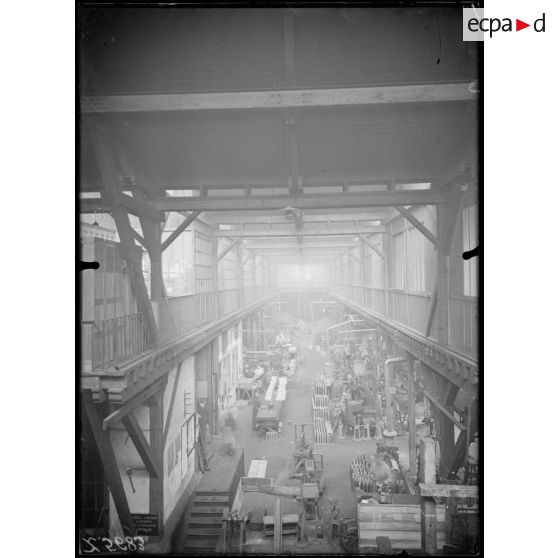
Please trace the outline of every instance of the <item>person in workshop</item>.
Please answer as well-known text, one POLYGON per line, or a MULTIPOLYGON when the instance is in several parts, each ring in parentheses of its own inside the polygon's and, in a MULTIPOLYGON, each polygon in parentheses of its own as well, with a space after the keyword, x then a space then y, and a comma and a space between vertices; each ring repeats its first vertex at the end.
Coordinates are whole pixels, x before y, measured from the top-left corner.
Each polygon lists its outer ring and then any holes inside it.
POLYGON ((471 465, 477 465, 479 460, 479 435, 477 431, 474 436, 474 440, 470 443, 468 451, 468 460, 471 465))
POLYGON ((258 362, 258 364, 254 372, 253 380, 257 380, 259 379, 264 375, 265 371, 263 367, 261 362, 258 362))
POLYGON ((390 468, 384 460, 381 455, 376 455, 374 462, 372 466, 374 477, 377 482, 385 483, 392 480, 392 473, 390 468))

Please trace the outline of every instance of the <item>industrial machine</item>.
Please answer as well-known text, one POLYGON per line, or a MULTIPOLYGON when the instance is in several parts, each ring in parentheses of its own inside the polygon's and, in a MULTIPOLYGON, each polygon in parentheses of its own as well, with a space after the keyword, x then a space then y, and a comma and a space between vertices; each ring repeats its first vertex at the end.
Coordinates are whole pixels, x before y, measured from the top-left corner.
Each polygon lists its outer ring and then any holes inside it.
POLYGON ((258 408, 254 407, 253 424, 254 429, 263 432, 273 431, 274 432, 279 432, 281 423, 283 406, 285 402, 287 394, 287 378, 283 377, 273 376, 271 378, 263 399, 258 408))
POLYGON ((312 444, 308 441, 304 427, 311 427, 313 424, 294 424, 295 432, 295 450, 293 454, 293 461, 289 469, 289 478, 299 478, 317 485, 320 495, 323 488, 322 475, 323 477, 323 454, 318 454, 314 453, 312 444))

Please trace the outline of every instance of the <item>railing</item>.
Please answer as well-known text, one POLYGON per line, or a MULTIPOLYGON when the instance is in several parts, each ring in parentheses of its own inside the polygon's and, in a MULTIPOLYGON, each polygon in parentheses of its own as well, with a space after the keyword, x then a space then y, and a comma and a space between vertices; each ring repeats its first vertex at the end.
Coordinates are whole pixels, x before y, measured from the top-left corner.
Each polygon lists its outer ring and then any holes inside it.
POLYGON ((217 292, 217 310, 219 315, 222 316, 226 315, 235 310, 241 307, 242 303, 242 290, 239 288, 232 288, 234 289, 221 290, 217 292))
POLYGON ((277 284, 278 288, 283 291, 293 291, 297 292, 312 291, 327 291, 330 287, 330 283, 323 281, 303 281, 297 282, 283 281, 279 281, 277 284))
POLYGON ((273 289, 266 285, 254 285, 252 286, 248 286, 243 288, 242 299, 242 304, 244 305, 252 303, 263 297, 272 293, 273 289))
POLYGON ((178 336, 185 334, 199 326, 212 320, 215 313, 215 296, 214 292, 203 293, 174 297, 168 299, 168 307, 171 319, 176 328, 176 332, 178 336))
POLYGON ((257 285, 248 287, 214 291, 170 298, 168 300, 168 306, 171 318, 177 329, 178 336, 183 335, 196 328, 213 320, 221 318, 242 308, 242 306, 258 300, 271 292, 270 287, 263 285, 257 285))
MULTIPOLYGON (((148 349, 148 334, 146 322, 142 313, 138 313, 96 322, 82 322, 82 372, 90 372, 113 366, 122 361, 136 356, 148 349)), ((264 285, 257 285, 223 291, 214 291, 170 298, 168 300, 168 309, 173 331, 169 332, 165 331, 169 336, 177 337, 185 335, 194 329, 209 322, 226 316, 248 304, 252 303, 271 293, 271 288, 264 285)))
POLYGON ((240 483, 240 479, 245 476, 245 467, 244 462, 245 458, 244 453, 244 448, 242 448, 238 464, 233 478, 228 490, 228 494, 229 504, 232 505, 235 498, 238 487, 240 483))
POLYGON ((138 313, 95 322, 82 322, 82 337, 83 371, 90 371, 105 368, 144 352, 148 346, 148 339, 147 330, 143 314, 138 313))
MULTIPOLYGON (((356 285, 337 284, 330 287, 332 292, 362 305, 385 317, 409 327, 419 332, 423 332, 425 327, 429 309, 431 295, 388 289, 387 292, 381 289, 356 285)), ((449 298, 449 342, 448 346, 464 354, 473 355, 477 354, 478 309, 476 301, 467 299, 449 298)))

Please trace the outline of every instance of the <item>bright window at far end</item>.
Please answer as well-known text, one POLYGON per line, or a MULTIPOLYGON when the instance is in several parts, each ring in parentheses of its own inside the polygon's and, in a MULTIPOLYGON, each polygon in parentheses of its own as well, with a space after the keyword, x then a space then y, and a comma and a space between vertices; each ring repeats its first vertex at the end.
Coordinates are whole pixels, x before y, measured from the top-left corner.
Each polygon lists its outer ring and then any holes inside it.
MULTIPOLYGON (((463 251, 470 251, 478 246, 478 205, 473 205, 464 209, 463 214, 463 251)), ((477 263, 478 257, 475 256, 468 260, 463 260, 464 269, 464 296, 478 296, 478 265, 477 263)))

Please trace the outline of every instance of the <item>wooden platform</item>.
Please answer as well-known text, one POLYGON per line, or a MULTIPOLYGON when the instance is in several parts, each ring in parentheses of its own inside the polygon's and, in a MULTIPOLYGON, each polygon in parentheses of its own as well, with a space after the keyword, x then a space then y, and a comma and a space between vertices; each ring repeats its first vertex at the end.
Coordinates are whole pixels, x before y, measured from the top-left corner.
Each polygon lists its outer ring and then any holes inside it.
POLYGON ((232 490, 241 460, 244 460, 243 452, 238 450, 235 456, 218 455, 214 455, 209 464, 210 471, 205 472, 197 488, 196 493, 198 496, 203 494, 210 496, 212 492, 220 492, 232 490))
MULTIPOLYGON (((389 537, 392 548, 396 550, 405 550, 421 548, 421 509, 419 504, 398 505, 394 504, 370 504, 358 503, 357 508, 357 517, 359 533, 359 548, 364 549, 377 548, 377 537, 389 537)), ((438 505, 436 509, 437 527, 437 549, 442 550, 446 540, 446 511, 444 505, 438 505)))

